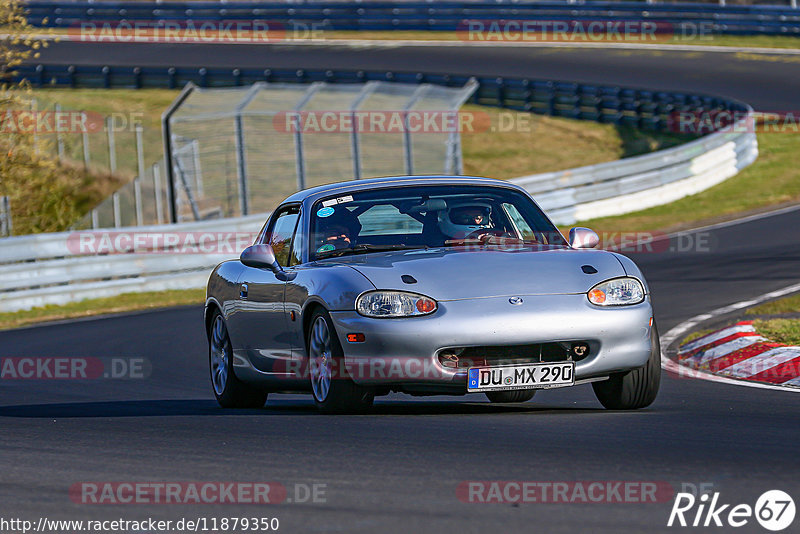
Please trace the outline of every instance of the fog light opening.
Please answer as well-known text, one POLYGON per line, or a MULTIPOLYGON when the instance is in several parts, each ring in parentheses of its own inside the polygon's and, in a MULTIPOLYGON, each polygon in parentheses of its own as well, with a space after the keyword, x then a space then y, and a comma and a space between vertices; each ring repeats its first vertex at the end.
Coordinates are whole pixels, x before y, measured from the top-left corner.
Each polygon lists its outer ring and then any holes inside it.
POLYGON ((576 342, 571 344, 570 351, 570 355, 578 359, 581 359, 588 356, 590 349, 588 344, 584 342, 576 342))
POLYGON ((453 368, 457 368, 459 364, 459 359, 458 355, 454 352, 448 351, 444 351, 439 356, 439 360, 443 367, 453 368))

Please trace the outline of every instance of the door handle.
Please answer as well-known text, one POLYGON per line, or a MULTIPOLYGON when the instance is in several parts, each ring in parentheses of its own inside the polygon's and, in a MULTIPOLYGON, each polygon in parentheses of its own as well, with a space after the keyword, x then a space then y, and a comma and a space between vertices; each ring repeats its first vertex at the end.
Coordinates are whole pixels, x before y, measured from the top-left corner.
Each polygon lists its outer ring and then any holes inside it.
POLYGON ((240 298, 246 299, 248 295, 248 284, 244 283, 246 284, 241 284, 240 293, 240 298))

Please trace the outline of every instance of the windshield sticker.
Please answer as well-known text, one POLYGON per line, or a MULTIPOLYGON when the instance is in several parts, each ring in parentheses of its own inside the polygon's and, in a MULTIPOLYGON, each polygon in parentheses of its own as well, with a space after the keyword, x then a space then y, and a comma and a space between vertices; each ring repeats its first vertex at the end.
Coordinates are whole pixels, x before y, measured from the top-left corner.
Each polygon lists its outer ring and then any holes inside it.
POLYGON ((331 216, 335 212, 334 208, 330 207, 323 207, 317 211, 317 216, 321 218, 325 218, 331 216))
POLYGON ((334 206, 334 205, 347 203, 353 201, 352 195, 348 195, 346 196, 340 197, 333 199, 329 199, 322 202, 322 205, 326 207, 334 206))
POLYGON ((324 244, 317 249, 317 253, 327 252, 335 250, 335 246, 332 244, 324 244))

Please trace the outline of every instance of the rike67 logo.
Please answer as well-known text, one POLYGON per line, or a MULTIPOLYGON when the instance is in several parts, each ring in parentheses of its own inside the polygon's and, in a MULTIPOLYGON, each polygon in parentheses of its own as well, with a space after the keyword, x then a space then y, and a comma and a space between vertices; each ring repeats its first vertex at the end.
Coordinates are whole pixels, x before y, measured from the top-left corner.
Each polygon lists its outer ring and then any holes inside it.
POLYGON ((698 497, 691 493, 677 493, 668 521, 667 526, 694 527, 732 527, 737 528, 749 524, 753 518, 764 528, 771 531, 781 531, 789 527, 793 523, 796 512, 795 504, 791 496, 780 490, 771 490, 762 494, 756 501, 755 506, 747 504, 725 504, 720 501, 720 492, 702 494, 698 497))

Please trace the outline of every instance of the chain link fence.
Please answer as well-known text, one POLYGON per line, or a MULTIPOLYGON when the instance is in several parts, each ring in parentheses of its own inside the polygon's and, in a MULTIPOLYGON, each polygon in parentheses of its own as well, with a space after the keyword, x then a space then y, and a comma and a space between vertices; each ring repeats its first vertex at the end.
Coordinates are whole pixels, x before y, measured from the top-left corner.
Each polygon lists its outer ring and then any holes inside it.
MULTIPOLYGON (((122 226, 129 224, 155 224, 169 221, 169 194, 159 177, 165 176, 163 169, 145 169, 145 161, 162 145, 160 131, 156 129, 144 129, 138 113, 118 112, 106 115, 100 112, 72 109, 59 103, 55 95, 41 94, 5 111, 0 121, 0 133, 29 133, 35 154, 54 160, 71 168, 83 170, 97 180, 120 180, 130 183, 95 208, 72 226, 78 228, 122 226), (156 202, 156 190, 163 196, 156 202)), ((9 206, 0 205, 0 237, 14 235, 10 210, 2 211, 9 206)), ((25 227, 25 216, 19 218, 17 227, 25 227)))
POLYGON ((165 158, 174 193, 172 209, 176 221, 231 217, 266 211, 294 191, 327 183, 379 176, 413 174, 460 174, 462 169, 458 110, 479 86, 475 80, 470 80, 462 87, 447 87, 429 84, 408 84, 373 81, 361 84, 333 84, 318 82, 303 85, 259 82, 247 87, 205 89, 189 84, 164 115, 165 158))

